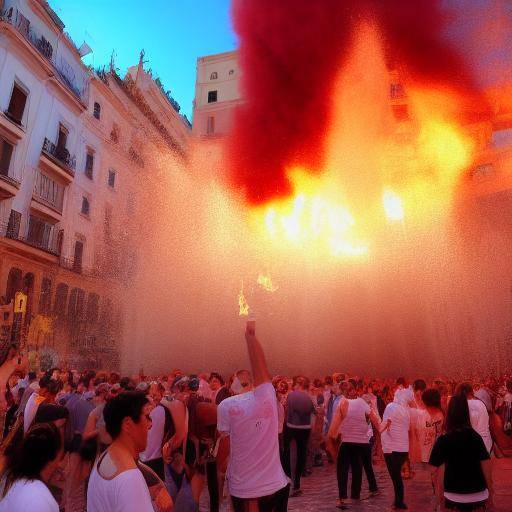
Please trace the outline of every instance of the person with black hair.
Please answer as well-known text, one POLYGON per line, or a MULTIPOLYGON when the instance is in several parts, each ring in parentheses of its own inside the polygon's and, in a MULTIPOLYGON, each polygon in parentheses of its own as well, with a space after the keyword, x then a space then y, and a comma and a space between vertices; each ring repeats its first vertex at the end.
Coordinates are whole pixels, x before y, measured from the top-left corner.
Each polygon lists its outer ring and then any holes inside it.
POLYGON ((446 422, 446 434, 439 437, 434 446, 428 463, 433 467, 433 478, 436 483, 436 494, 440 507, 444 506, 448 509, 462 511, 482 511, 492 506, 492 492, 491 463, 488 451, 480 435, 471 427, 470 414, 467 400, 463 394, 457 394, 451 398, 448 408, 446 422), (439 469, 443 466, 444 472, 439 469))
POLYGON ((51 378, 50 376, 46 374, 39 381, 39 390, 31 394, 26 404, 23 414, 23 418, 24 432, 27 432, 33 421, 38 409, 39 405, 43 403, 55 403, 56 396, 62 388, 62 382, 51 378))
POLYGON ((484 402, 477 398, 475 396, 472 384, 468 382, 465 382, 458 385, 455 391, 455 394, 463 396, 467 399, 471 423, 471 425, 476 432, 481 436, 488 452, 491 453, 493 442, 490 430, 489 414, 486 406, 484 402))
MULTIPOLYGON (((146 449, 148 431, 151 427, 150 412, 150 404, 144 393, 133 391, 127 391, 121 393, 107 402, 104 409, 105 427, 113 442, 94 464, 90 477, 87 493, 87 512, 153 512, 152 497, 145 478, 145 474, 150 473, 158 484, 159 478, 146 467, 138 463, 139 454, 146 449)), ((168 510, 172 509, 172 501, 167 494, 168 501, 164 509, 168 510)))
POLYGON ((26 434, 16 456, 12 458, 5 471, 0 494, 0 512, 31 512, 35 510, 39 512, 59 512, 59 507, 46 485, 59 464, 63 451, 62 438, 57 427, 51 423, 43 423, 32 426, 26 434))
POLYGON ((212 372, 210 375, 209 382, 210 388, 212 392, 212 401, 218 406, 222 401, 230 396, 230 392, 225 385, 225 382, 223 378, 220 374, 216 372, 212 372))

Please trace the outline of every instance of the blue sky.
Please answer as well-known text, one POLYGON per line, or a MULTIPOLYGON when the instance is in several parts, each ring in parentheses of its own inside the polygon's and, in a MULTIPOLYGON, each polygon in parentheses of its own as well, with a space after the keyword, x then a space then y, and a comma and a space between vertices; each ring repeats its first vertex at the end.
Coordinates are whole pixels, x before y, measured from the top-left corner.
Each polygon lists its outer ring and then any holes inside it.
POLYGON ((109 63, 111 54, 114 49, 116 65, 123 75, 127 67, 137 63, 141 48, 145 49, 146 68, 151 68, 155 77, 160 77, 166 89, 170 89, 173 96, 181 106, 181 111, 191 119, 192 105, 195 83, 196 57, 231 50, 236 47, 236 37, 232 30, 230 16, 230 0, 148 0, 144 2, 132 0, 50 0, 50 4, 66 26, 66 30, 79 47, 85 40, 93 50, 93 54, 83 61, 96 67, 109 63))

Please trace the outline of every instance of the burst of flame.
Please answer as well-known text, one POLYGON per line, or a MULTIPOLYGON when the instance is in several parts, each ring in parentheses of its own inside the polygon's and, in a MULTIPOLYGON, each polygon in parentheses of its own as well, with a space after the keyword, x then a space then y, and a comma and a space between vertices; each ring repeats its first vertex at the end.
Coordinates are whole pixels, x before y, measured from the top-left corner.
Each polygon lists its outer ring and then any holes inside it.
POLYGON ((239 316, 248 316, 249 314, 249 306, 245 297, 243 287, 243 282, 238 296, 239 312, 239 316))
POLYGON ((404 216, 404 211, 403 204, 401 199, 396 193, 389 189, 384 191, 382 200, 384 208, 386 215, 389 220, 396 221, 403 220, 404 216))
POLYGON ((304 247, 314 245, 326 248, 334 256, 359 256, 367 253, 367 246, 353 235, 352 231, 356 222, 350 211, 335 199, 325 187, 327 184, 325 180, 311 177, 304 169, 296 168, 289 173, 290 180, 294 183, 295 195, 291 198, 275 202, 265 208, 263 213, 266 230, 276 241, 285 241, 293 245, 304 247))
POLYGON ((257 281, 260 286, 267 291, 272 293, 278 290, 278 286, 274 285, 270 276, 271 275, 266 275, 260 274, 257 281))
POLYGON ((287 170, 293 192, 290 197, 273 201, 253 210, 257 227, 271 244, 287 252, 298 249, 309 258, 315 256, 334 256, 340 258, 360 258, 366 256, 375 240, 388 233, 385 221, 401 221, 407 216, 409 228, 436 219, 450 208, 461 177, 471 164, 475 150, 475 140, 470 134, 471 128, 461 124, 464 100, 460 92, 435 88, 424 84, 406 83, 404 97, 390 98, 390 84, 400 82, 400 76, 391 76, 386 64, 379 32, 370 28, 362 31, 351 56, 340 73, 339 83, 333 88, 333 110, 330 124, 319 125, 319 129, 326 129, 324 168, 313 175, 306 169, 294 167, 287 170), (406 113, 399 120, 394 116, 398 112, 406 113))

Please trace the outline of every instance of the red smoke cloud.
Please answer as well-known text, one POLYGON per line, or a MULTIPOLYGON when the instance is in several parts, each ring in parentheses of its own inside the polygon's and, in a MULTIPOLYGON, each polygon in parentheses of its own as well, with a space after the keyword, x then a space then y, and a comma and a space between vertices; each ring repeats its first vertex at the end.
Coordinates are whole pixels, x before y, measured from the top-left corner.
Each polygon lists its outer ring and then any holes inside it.
POLYGON ((332 87, 360 22, 367 20, 376 22, 382 34, 390 67, 400 65, 413 80, 465 89, 470 88, 471 78, 462 58, 443 38, 442 34, 448 20, 436 0, 235 0, 233 6, 234 27, 240 38, 239 58, 243 73, 242 92, 247 102, 237 113, 229 145, 232 183, 235 187, 244 191, 247 201, 252 204, 262 204, 273 198, 285 196, 292 192, 284 170, 291 165, 300 164, 313 171, 321 167, 324 155, 323 145, 329 122, 332 87))

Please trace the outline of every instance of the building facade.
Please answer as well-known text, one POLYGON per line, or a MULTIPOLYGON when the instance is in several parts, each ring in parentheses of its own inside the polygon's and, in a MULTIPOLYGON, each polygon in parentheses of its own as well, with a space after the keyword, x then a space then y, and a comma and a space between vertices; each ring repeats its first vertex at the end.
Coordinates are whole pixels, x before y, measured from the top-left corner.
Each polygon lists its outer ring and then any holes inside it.
POLYGON ((242 100, 240 90, 240 70, 237 59, 237 51, 232 51, 198 58, 197 65, 193 120, 193 135, 200 137, 213 137, 226 135, 231 127, 233 113, 242 100))
POLYGON ((94 71, 83 64, 79 51, 64 31, 64 24, 44 0, 6 0, 1 2, 0 35, 0 295, 5 308, 13 303, 17 292, 27 297, 24 309, 15 320, 15 328, 3 330, 2 344, 21 341, 46 364, 58 364, 75 367, 118 368, 123 337, 123 311, 119 297, 136 272, 138 260, 136 237, 140 229, 140 211, 148 207, 143 192, 158 174, 154 169, 162 151, 171 152, 178 158, 185 158, 191 129, 187 120, 179 114, 179 106, 143 66, 142 55, 138 66, 131 67, 124 79, 119 76, 112 62, 110 68, 94 71))

